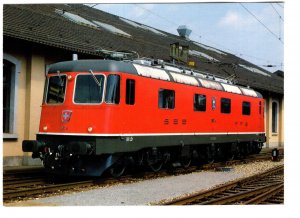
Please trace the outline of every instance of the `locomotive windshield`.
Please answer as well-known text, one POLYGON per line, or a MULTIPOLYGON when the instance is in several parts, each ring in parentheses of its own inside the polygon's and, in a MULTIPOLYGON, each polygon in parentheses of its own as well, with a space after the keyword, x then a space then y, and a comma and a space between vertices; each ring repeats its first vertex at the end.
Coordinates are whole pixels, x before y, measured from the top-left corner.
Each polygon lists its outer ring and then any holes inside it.
POLYGON ((89 104, 89 103, 93 104, 102 102, 103 91, 104 77, 103 75, 79 75, 77 76, 76 85, 74 98, 74 102, 77 103, 89 104))
POLYGON ((66 86, 66 76, 64 75, 60 75, 58 76, 51 76, 48 80, 48 89, 46 99, 46 103, 51 104, 57 104, 62 103, 64 102, 66 86))

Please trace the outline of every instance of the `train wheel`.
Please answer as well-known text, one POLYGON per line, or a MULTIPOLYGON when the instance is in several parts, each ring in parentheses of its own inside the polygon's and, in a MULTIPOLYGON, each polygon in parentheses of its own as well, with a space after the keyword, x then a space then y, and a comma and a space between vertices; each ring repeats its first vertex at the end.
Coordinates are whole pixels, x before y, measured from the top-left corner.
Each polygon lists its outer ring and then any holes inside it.
POLYGON ((238 153, 237 154, 239 159, 241 160, 245 159, 246 155, 246 149, 244 144, 240 144, 239 146, 238 153))
POLYGON ((144 153, 142 151, 138 151, 140 152, 137 152, 136 158, 136 162, 137 166, 142 166, 144 161, 144 153))
POLYGON ((110 175, 116 178, 117 178, 123 175, 126 169, 126 167, 125 162, 123 158, 120 158, 117 162, 113 164, 113 165, 109 170, 110 175))
POLYGON ((227 155, 226 159, 230 161, 234 160, 235 158, 235 154, 232 152, 228 152, 227 155))
POLYGON ((163 159, 162 153, 160 151, 156 151, 155 154, 153 153, 150 154, 149 150, 147 153, 146 151, 146 162, 148 166, 153 172, 157 172, 161 170, 162 167, 164 162, 163 159))
POLYGON ((263 144, 261 143, 257 143, 255 151, 258 155, 262 149, 263 144))
POLYGON ((207 146, 206 151, 206 162, 209 164, 211 164, 215 162, 215 147, 213 146, 207 146))
POLYGON ((206 160, 207 164, 211 164, 215 162, 215 159, 212 157, 207 157, 206 160))
POLYGON ((190 157, 185 157, 181 158, 181 161, 180 162, 184 169, 185 168, 186 169, 187 167, 188 169, 191 164, 192 160, 192 158, 190 157))
POLYGON ((161 169, 163 165, 163 162, 156 162, 158 163, 154 163, 149 165, 150 169, 154 172, 159 172, 161 169))
POLYGON ((236 149, 236 145, 234 143, 233 145, 229 145, 225 147, 224 155, 225 153, 225 159, 230 161, 234 160, 236 156, 235 153, 236 149))

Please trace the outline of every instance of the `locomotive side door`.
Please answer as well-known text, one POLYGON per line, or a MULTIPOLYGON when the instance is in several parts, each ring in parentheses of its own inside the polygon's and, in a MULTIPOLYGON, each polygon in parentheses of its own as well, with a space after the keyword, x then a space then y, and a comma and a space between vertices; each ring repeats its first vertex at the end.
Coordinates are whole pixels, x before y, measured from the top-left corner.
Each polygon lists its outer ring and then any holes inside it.
POLYGON ((260 130, 265 131, 264 125, 265 126, 264 111, 264 101, 260 100, 259 103, 259 126, 260 130))
POLYGON ((123 95, 125 99, 125 106, 123 112, 123 118, 122 133, 134 132, 136 130, 133 130, 134 126, 137 126, 133 122, 137 121, 135 112, 134 112, 136 107, 135 103, 136 91, 135 93, 136 86, 136 82, 134 78, 127 77, 123 77, 123 95))
POLYGON ((215 128, 216 122, 216 113, 215 115, 216 111, 216 97, 214 96, 212 96, 211 103, 211 112, 212 110, 211 116, 212 114, 211 119, 211 128, 212 132, 214 132, 216 127, 215 128))

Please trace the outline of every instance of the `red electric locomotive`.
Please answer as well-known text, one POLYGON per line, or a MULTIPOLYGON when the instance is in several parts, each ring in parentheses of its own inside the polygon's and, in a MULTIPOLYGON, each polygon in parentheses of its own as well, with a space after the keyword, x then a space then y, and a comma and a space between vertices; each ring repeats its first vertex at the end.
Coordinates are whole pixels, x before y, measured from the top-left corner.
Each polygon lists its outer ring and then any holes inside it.
POLYGON ((99 60, 78 60, 57 63, 52 65, 48 71, 39 130, 36 140, 24 140, 22 146, 24 152, 33 152, 32 157, 42 159, 45 168, 55 173, 71 175, 86 175, 99 176, 107 169, 113 176, 120 176, 128 165, 146 166, 155 171, 159 171, 163 165, 169 163, 188 167, 193 159, 201 159, 211 162, 216 159, 230 159, 236 156, 258 153, 265 141, 264 124, 264 100, 259 93, 251 89, 231 84, 219 78, 213 78, 203 73, 180 69, 170 65, 162 63, 156 66, 146 66, 150 62, 145 60, 127 61, 99 60))

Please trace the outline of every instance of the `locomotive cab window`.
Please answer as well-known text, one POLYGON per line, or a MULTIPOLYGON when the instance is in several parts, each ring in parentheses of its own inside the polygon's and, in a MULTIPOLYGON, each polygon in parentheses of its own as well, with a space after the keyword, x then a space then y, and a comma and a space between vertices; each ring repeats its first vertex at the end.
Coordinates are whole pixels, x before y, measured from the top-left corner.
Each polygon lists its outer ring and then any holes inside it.
POLYGON ((247 102, 243 101, 242 104, 242 114, 245 115, 250 115, 251 113, 251 106, 250 102, 247 102))
POLYGON ((63 103, 65 98, 66 84, 66 77, 65 75, 61 75, 59 76, 51 76, 48 80, 47 92, 46 99, 46 103, 49 104, 59 104, 63 103))
POLYGON ((134 105, 135 101, 135 80, 129 79, 127 79, 126 82, 126 104, 133 105, 134 105))
POLYGON ((76 80, 76 84, 74 97, 74 101, 75 103, 84 104, 94 104, 101 103, 102 101, 103 92, 104 76, 102 75, 78 75, 76 80))
POLYGON ((221 113, 225 113, 227 114, 231 113, 231 99, 225 98, 221 98, 221 113))
POLYGON ((111 104, 119 104, 120 100, 120 76, 116 74, 112 74, 108 76, 107 81, 106 89, 105 102, 111 104))
POLYGON ((174 109, 175 107, 175 91, 173 90, 164 89, 160 89, 159 92, 159 108, 170 109, 174 109))
POLYGON ((196 94, 194 96, 194 111, 206 111, 206 95, 196 94))

